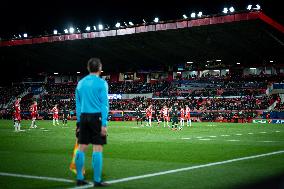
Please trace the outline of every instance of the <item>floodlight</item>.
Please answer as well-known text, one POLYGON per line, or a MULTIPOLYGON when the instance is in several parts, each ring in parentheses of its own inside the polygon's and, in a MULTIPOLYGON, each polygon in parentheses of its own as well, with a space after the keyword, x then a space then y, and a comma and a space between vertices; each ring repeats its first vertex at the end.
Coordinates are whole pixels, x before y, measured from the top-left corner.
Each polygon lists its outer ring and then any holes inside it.
POLYGON ((228 8, 225 7, 222 12, 226 14, 228 13, 228 8))
POLYGON ((155 23, 158 23, 159 22, 159 18, 157 16, 154 20, 155 23))
POLYGON ((115 27, 118 28, 122 25, 120 24, 119 22, 115 24, 115 27))
POLYGON ((201 18, 203 13, 202 12, 198 12, 197 16, 200 18, 200 16, 201 18))
POLYGON ((70 33, 74 33, 74 28, 72 27, 70 27, 69 30, 70 33))
POLYGON ((98 27, 99 30, 103 30, 103 25, 101 24, 99 24, 98 27))

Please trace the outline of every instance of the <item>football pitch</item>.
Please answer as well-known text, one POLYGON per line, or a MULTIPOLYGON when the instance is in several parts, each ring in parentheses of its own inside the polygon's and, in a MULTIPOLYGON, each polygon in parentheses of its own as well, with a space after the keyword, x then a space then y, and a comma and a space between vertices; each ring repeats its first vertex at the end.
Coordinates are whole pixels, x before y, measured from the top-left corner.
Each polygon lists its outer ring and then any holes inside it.
MULTIPOLYGON (((245 124, 223 123, 193 123, 193 127, 185 127, 180 131, 173 131, 168 128, 160 127, 155 122, 153 127, 137 126, 135 122, 109 122, 108 133, 108 143, 104 148, 103 180, 112 184, 108 188, 122 189, 151 188, 177 188, 181 189, 194 188, 236 188, 273 177, 284 173, 284 126, 275 124, 245 124)), ((22 128, 26 131, 15 133, 12 120, 0 120, 0 188, 8 189, 13 188, 75 188, 75 175, 69 169, 75 142, 75 122, 69 122, 67 126, 52 126, 52 121, 37 121, 38 129, 28 129, 31 121, 22 121, 22 128)), ((86 171, 86 179, 91 182, 93 174, 91 166, 91 147, 89 147, 86 157, 85 167, 86 171)), ((91 185, 84 188, 91 188, 91 185)))

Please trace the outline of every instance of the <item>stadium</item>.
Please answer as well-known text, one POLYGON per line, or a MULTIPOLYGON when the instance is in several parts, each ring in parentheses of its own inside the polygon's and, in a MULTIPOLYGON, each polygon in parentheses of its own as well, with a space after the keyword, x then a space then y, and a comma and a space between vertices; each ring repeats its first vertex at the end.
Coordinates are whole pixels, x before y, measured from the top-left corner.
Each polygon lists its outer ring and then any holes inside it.
POLYGON ((228 5, 215 13, 207 14, 200 9, 182 15, 178 18, 161 19, 157 17, 139 22, 121 21, 112 26, 101 23, 78 28, 74 25, 62 29, 58 28, 49 33, 40 35, 25 33, 1 36, 0 45, 0 54, 2 70, 0 88, 0 184, 1 188, 93 188, 92 149, 88 146, 84 168, 84 177, 88 183, 83 186, 76 186, 76 155, 78 148, 76 123, 79 119, 77 90, 80 82, 88 75, 87 63, 91 57, 99 58, 103 64, 100 77, 108 84, 108 108, 107 143, 103 151, 103 160, 102 179, 108 184, 107 188, 217 188, 243 188, 271 188, 280 189, 284 187, 284 27, 282 23, 267 15, 263 6, 255 3, 244 6, 228 5))

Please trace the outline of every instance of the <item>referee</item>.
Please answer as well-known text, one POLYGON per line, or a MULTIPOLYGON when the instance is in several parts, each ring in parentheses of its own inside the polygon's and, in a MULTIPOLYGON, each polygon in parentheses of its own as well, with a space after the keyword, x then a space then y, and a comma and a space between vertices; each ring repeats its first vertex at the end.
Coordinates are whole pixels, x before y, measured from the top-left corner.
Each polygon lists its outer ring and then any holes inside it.
POLYGON ((107 183, 102 182, 102 178, 103 154, 103 146, 106 142, 107 128, 106 130, 107 122, 107 118, 109 109, 108 92, 108 86, 107 82, 99 77, 101 73, 102 69, 102 64, 99 58, 91 58, 87 64, 87 68, 90 74, 88 75, 78 82, 76 89, 76 103, 77 125, 77 132, 79 132, 78 138, 79 148, 76 154, 76 159, 75 159, 77 175, 77 186, 89 184, 84 180, 83 171, 85 159, 85 151, 90 143, 93 145, 92 162, 92 166, 94 171, 94 175, 93 179, 94 183, 94 187, 101 186, 106 186, 107 183))

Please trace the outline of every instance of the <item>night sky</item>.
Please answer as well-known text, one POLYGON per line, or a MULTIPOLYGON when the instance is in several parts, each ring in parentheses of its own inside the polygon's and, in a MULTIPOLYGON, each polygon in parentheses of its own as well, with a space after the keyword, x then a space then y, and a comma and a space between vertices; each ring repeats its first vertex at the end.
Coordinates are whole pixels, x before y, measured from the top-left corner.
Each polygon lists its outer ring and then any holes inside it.
POLYGON ((233 6, 237 10, 245 10, 248 4, 255 4, 259 3, 266 14, 284 25, 284 19, 282 7, 279 5, 281 1, 261 0, 257 1, 253 0, 240 1, 208 0, 193 0, 181 1, 177 0, 173 1, 153 1, 146 0, 142 1, 136 0, 104 0, 100 1, 96 0, 88 1, 80 0, 75 2, 63 0, 55 1, 9 1, 1 4, 0 19, 1 17, 1 30, 0 37, 4 38, 11 37, 15 34, 22 34, 27 32, 29 36, 34 36, 44 34, 52 34, 53 30, 57 29, 59 33, 63 33, 64 28, 68 28, 72 26, 77 28, 84 29, 87 25, 92 26, 100 23, 107 24, 113 28, 116 22, 127 22, 131 21, 136 24, 141 23, 143 18, 147 21, 152 21, 157 16, 162 20, 181 19, 183 14, 187 14, 189 16, 191 12, 195 11, 196 12, 201 11, 207 15, 221 13, 225 5, 226 6, 233 6))

